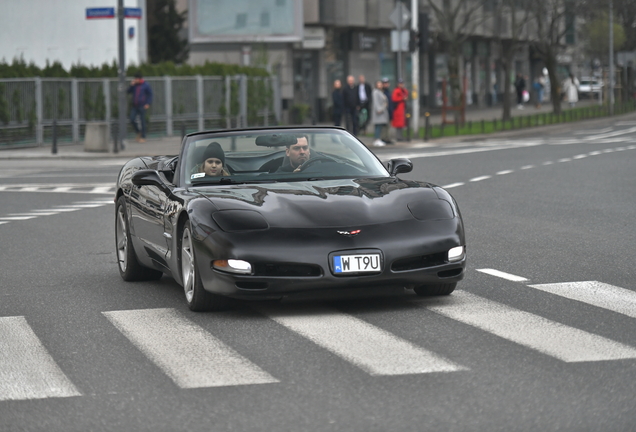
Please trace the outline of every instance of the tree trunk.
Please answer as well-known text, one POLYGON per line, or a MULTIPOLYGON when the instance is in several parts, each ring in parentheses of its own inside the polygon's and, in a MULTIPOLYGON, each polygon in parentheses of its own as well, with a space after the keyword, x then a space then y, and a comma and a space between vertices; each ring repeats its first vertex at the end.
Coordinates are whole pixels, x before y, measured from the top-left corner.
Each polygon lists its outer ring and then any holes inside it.
POLYGON ((459 107, 462 102, 462 96, 461 79, 459 75, 460 48, 456 42, 452 42, 449 44, 448 63, 449 79, 451 87, 450 104, 454 107, 459 107))
POLYGON ((547 50, 544 59, 545 65, 549 75, 550 83, 551 100, 554 114, 559 115, 561 112, 561 84, 558 80, 556 69, 556 57, 552 50, 547 50))
POLYGON ((504 77, 503 100, 503 107, 502 120, 505 122, 511 120, 511 99, 510 94, 511 82, 510 73, 511 65, 513 60, 514 52, 513 48, 503 49, 503 43, 502 46, 502 67, 504 71, 504 77))

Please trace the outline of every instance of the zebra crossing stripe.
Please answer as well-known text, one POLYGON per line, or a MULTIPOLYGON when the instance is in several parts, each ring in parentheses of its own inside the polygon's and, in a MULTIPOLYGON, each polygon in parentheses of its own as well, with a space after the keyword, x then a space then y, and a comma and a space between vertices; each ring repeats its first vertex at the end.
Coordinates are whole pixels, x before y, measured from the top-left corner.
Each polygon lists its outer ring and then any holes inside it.
POLYGON ((274 383, 279 382, 277 380, 202 328, 183 317, 175 309, 146 309, 102 312, 121 333, 125 336, 181 388, 195 388, 274 383))
POLYGON ((636 358, 636 349, 618 342, 549 320, 540 316, 526 312, 462 291, 455 291, 454 295, 441 299, 433 299, 423 304, 426 308, 444 316, 481 329, 508 340, 538 351, 566 362, 578 362, 612 360, 631 358, 636 358))
POLYGON ((82 395, 60 369, 29 325, 23 316, 0 317, 0 401, 9 400, 16 400, 39 399, 53 397, 67 397, 78 396, 82 395))
POLYGON ((613 311, 636 319, 636 292, 626 289, 596 281, 583 281, 581 282, 573 282, 546 284, 541 284, 527 285, 539 290, 613 311))
POLYGON ((458 371, 468 369, 443 358, 438 355, 355 317, 321 306, 307 306, 292 310, 272 307, 258 309, 273 320, 342 358, 350 362, 372 375, 395 375, 458 371))

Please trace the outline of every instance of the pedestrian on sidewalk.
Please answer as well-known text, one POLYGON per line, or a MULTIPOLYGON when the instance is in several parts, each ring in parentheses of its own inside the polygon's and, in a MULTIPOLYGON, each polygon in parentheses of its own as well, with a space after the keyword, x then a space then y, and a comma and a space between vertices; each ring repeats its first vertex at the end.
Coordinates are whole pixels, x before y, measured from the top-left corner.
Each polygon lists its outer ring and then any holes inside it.
POLYGON ((568 78, 564 81, 563 86, 564 91, 566 95, 567 101, 569 102, 570 108, 573 108, 578 100, 578 92, 579 82, 577 78, 570 74, 568 78))
POLYGON ((543 75, 540 75, 535 81, 533 85, 534 88, 536 92, 537 96, 536 109, 540 109, 543 101, 543 97, 545 86, 545 79, 543 75))
POLYGON ((382 81, 377 81, 376 87, 373 91, 371 123, 374 124, 375 132, 373 145, 377 147, 381 147, 386 145, 382 139, 381 141, 382 131, 386 128, 389 121, 389 115, 388 110, 389 102, 387 96, 384 94, 382 81))
POLYGON ((406 126, 406 107, 408 96, 408 92, 405 87, 402 79, 398 79, 398 86, 394 89, 391 100, 394 102, 394 107, 392 125, 397 131, 397 141, 404 141, 403 130, 406 126))
POLYGON ((345 108, 344 105, 344 100, 342 90, 342 84, 340 80, 336 79, 333 85, 332 100, 333 104, 332 111, 334 126, 340 126, 341 124, 342 116, 345 108))
POLYGON ((357 88, 354 84, 355 79, 351 74, 347 78, 347 82, 343 90, 344 109, 346 128, 356 137, 358 133, 358 115, 360 104, 357 88))
POLYGON ((387 99, 388 103, 388 107, 387 107, 389 119, 385 128, 383 128, 381 140, 386 144, 395 144, 390 138, 391 134, 390 131, 391 123, 393 116, 394 105, 392 101, 392 94, 390 86, 390 82, 388 77, 382 78, 383 92, 387 99))
POLYGON ((357 87, 358 91, 358 96, 360 103, 359 119, 360 129, 361 133, 366 133, 366 127, 369 122, 371 113, 372 97, 372 90, 371 86, 367 83, 364 75, 359 75, 358 83, 357 87))
POLYGON ((130 114, 130 121, 137 135, 136 142, 145 142, 146 134, 146 120, 145 116, 146 112, 149 108, 153 98, 153 93, 151 87, 144 80, 141 73, 137 71, 128 89, 128 93, 132 95, 132 106, 130 114), (139 116, 141 125, 141 129, 136 125, 136 116, 139 116))
POLYGON ((523 103, 523 90, 524 92, 526 86, 525 81, 521 73, 517 73, 517 76, 514 85, 516 90, 517 100, 517 107, 518 109, 522 109, 524 108, 523 103))

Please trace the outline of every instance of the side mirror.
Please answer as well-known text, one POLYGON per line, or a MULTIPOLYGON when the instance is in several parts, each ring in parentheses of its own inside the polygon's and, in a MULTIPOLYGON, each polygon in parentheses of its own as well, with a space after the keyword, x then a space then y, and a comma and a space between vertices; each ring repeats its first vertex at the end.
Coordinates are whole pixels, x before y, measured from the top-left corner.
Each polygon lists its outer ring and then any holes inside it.
POLYGON ((168 195, 172 192, 171 191, 160 178, 158 171, 149 169, 143 169, 139 170, 132 175, 131 182, 136 186, 156 186, 161 190, 168 195))
POLYGON ((387 168, 391 176, 394 176, 401 173, 407 173, 412 171, 413 165, 410 159, 402 158, 395 158, 397 159, 392 159, 387 163, 387 168))

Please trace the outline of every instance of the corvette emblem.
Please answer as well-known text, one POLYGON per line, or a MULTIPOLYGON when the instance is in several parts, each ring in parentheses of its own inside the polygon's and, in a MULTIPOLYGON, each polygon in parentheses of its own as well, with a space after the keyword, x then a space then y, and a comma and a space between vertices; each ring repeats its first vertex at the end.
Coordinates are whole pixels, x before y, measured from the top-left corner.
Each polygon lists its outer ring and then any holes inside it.
POLYGON ((338 234, 351 237, 355 236, 361 232, 361 231, 359 228, 358 230, 348 231, 337 231, 338 234))

